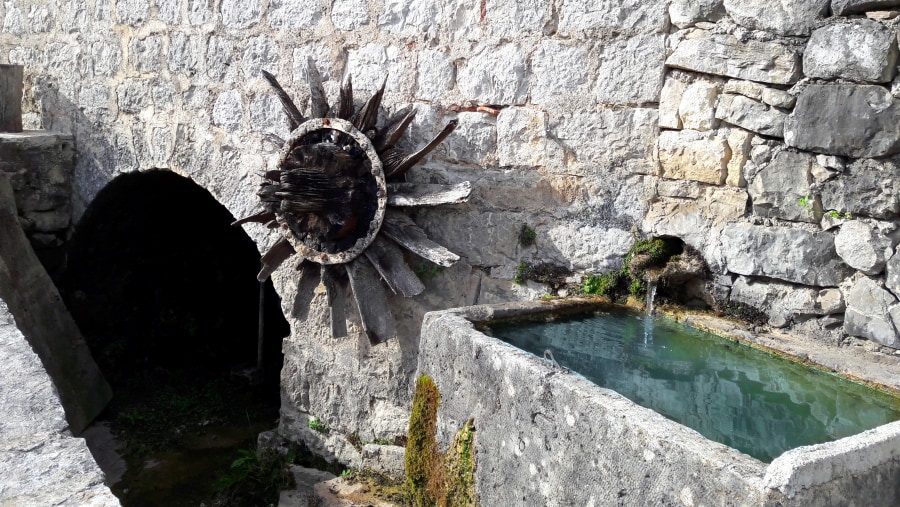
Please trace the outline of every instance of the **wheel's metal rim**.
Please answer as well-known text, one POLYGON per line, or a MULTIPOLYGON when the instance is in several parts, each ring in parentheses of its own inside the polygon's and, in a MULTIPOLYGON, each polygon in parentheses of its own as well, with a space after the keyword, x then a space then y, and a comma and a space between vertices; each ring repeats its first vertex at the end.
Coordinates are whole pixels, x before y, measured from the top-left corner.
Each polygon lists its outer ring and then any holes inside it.
POLYGON ((338 118, 315 118, 305 122, 292 131, 281 152, 279 167, 283 166, 295 142, 311 132, 319 130, 335 130, 351 136, 364 151, 370 162, 370 172, 376 181, 377 208, 366 235, 358 239, 352 247, 346 250, 332 254, 311 248, 295 236, 284 214, 275 212, 281 233, 291 244, 297 253, 310 261, 325 265, 342 264, 354 260, 373 242, 383 223, 387 201, 387 190, 382 163, 370 139, 357 129, 348 121, 338 118))

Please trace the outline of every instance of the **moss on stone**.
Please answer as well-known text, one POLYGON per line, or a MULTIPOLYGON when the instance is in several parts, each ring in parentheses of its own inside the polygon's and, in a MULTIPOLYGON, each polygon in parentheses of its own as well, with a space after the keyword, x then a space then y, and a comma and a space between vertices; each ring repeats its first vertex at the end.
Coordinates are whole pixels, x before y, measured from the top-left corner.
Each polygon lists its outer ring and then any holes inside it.
POLYGON ((447 500, 445 504, 449 507, 468 507, 477 505, 475 487, 475 459, 474 438, 475 432, 474 419, 469 419, 456 435, 452 444, 446 456, 446 484, 447 500))
POLYGON ((407 482, 411 503, 416 507, 470 507, 477 506, 475 487, 474 419, 469 419, 457 434, 446 454, 440 452, 436 438, 437 428, 437 411, 440 401, 440 394, 432 379, 425 374, 417 380, 409 426, 408 440, 405 459, 407 482))
POLYGON ((443 465, 436 438, 437 411, 440 401, 440 394, 432 379, 423 374, 417 380, 409 426, 408 439, 405 462, 407 481, 413 503, 416 507, 426 507, 436 505, 442 479, 443 465))

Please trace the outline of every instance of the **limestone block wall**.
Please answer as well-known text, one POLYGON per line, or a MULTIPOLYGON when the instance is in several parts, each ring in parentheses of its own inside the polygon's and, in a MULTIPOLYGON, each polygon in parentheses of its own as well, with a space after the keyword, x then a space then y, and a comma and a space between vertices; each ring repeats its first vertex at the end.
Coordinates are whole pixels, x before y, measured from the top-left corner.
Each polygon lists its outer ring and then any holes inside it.
POLYGON ((900 132, 897 127, 900 88, 897 77, 899 11, 896 2, 824 0, 773 3, 760 0, 730 0, 703 2, 676 0, 668 7, 673 25, 667 41, 666 75, 659 106, 660 136, 656 147, 660 170, 655 198, 641 226, 645 233, 676 236, 700 250, 715 272, 727 275, 715 278, 731 301, 767 310, 770 326, 793 328, 839 340, 843 333, 900 349, 897 272, 900 267, 898 217, 900 202, 897 191, 900 132))
MULTIPOLYGON (((269 134, 286 137, 288 129, 277 99, 259 74, 263 68, 275 74, 299 104, 307 104, 306 60, 315 58, 332 101, 342 78, 350 74, 359 99, 366 98, 387 78, 384 104, 390 113, 412 102, 418 112, 405 147, 420 147, 453 118, 460 126, 422 166, 412 169, 410 180, 440 182, 473 181, 474 193, 468 204, 420 212, 414 218, 435 240, 463 256, 454 268, 439 270, 422 260, 410 259, 426 280, 427 292, 413 300, 390 299, 400 329, 398 339, 375 347, 368 346, 352 316, 348 325, 352 338, 335 340, 329 336, 324 294, 318 293, 309 307, 295 308, 296 275, 290 262, 273 275, 293 330, 284 347, 282 432, 321 442, 324 450, 352 462, 359 454, 343 437, 357 434, 363 442, 405 435, 421 318, 426 311, 478 303, 538 297, 542 286, 520 287, 511 280, 520 261, 556 263, 580 271, 607 271, 620 266, 648 206, 648 192, 655 188, 657 119, 669 24, 666 1, 548 0, 471 2, 435 0, 12 0, 0 3, 0 61, 26 65, 25 127, 72 133, 77 144, 72 213, 76 222, 98 191, 118 174, 158 167, 191 177, 237 216, 247 216, 256 206, 257 173, 275 164, 279 147, 269 134), (328 437, 310 433, 304 421, 315 415, 333 428, 328 437), (537 232, 534 244, 519 244, 520 233, 525 225, 537 232)), ((277 238, 261 227, 246 227, 263 251, 277 238)))

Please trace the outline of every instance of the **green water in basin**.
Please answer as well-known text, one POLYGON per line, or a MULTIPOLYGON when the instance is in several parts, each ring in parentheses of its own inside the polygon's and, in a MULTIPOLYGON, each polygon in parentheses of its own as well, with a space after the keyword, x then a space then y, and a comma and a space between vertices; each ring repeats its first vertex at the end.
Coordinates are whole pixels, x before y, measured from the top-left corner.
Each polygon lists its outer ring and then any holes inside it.
POLYGON ((517 347, 540 356, 549 349, 559 364, 580 374, 600 386, 614 390, 633 401, 697 431, 709 439, 722 443, 767 463, 786 451, 800 446, 830 441, 855 434, 900 419, 900 400, 867 386, 784 359, 666 318, 645 316, 621 309, 612 309, 596 315, 566 317, 550 322, 493 323, 491 334, 517 347))

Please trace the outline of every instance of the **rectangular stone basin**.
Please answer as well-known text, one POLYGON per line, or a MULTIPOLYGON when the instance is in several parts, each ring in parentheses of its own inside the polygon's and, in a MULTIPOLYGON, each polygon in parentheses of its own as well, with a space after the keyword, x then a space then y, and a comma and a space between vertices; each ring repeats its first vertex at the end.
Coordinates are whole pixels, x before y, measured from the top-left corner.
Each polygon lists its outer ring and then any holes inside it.
MULTIPOLYGON (((445 447, 468 418, 475 418, 476 485, 481 505, 900 505, 900 421, 830 442, 797 447, 766 463, 706 438, 699 433, 532 354, 513 347, 478 330, 481 324, 529 315, 591 310, 597 304, 585 301, 565 301, 476 306, 426 314, 420 344, 419 373, 431 376, 442 395, 438 416, 438 439, 445 447)), ((769 336, 744 339, 771 348, 780 343, 786 354, 814 360, 820 357, 825 366, 868 381, 896 388, 900 373, 896 360, 865 356, 867 352, 843 347, 839 349, 784 337, 769 336)), ((749 334, 735 327, 730 334, 749 334)))

